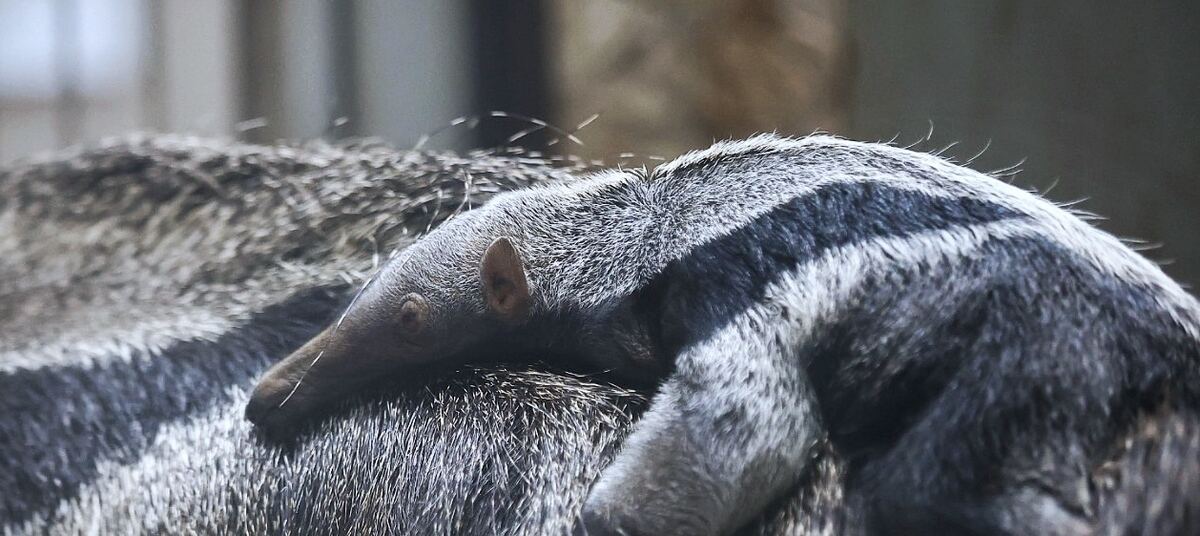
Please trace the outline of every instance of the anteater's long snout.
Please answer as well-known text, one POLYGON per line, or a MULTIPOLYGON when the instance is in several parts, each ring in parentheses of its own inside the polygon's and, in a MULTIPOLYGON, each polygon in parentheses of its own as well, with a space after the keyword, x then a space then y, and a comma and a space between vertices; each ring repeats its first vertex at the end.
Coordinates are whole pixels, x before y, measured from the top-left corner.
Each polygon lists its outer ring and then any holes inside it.
POLYGON ((325 409, 349 393, 367 383, 373 375, 367 370, 357 370, 350 355, 354 351, 335 339, 332 329, 327 329, 266 371, 255 388, 245 409, 245 417, 256 425, 274 432, 280 432, 325 409))

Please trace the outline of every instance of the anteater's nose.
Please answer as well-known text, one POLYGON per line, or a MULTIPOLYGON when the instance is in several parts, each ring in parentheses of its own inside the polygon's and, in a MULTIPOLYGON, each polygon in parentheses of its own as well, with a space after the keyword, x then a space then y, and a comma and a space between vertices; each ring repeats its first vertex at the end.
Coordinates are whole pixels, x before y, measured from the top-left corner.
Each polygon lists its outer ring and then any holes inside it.
POLYGON ((277 403, 266 399, 270 397, 252 396, 245 408, 245 417, 254 424, 263 427, 266 423, 269 415, 276 409, 277 403))
POLYGON ((295 387, 293 383, 285 379, 273 377, 272 370, 268 372, 253 391, 245 409, 245 417, 255 425, 265 428, 282 425, 295 416, 304 397, 300 396, 289 398, 295 387), (286 407, 281 407, 286 399, 286 407))

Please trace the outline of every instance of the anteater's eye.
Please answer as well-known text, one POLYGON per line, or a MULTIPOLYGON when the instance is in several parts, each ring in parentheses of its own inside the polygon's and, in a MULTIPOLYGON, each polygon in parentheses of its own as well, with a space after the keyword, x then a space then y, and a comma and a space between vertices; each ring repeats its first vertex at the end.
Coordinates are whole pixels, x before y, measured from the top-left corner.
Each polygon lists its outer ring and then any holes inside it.
POLYGON ((428 304, 421 294, 413 293, 408 293, 403 299, 399 314, 400 323, 405 333, 417 333, 424 329, 428 319, 429 313, 428 304))

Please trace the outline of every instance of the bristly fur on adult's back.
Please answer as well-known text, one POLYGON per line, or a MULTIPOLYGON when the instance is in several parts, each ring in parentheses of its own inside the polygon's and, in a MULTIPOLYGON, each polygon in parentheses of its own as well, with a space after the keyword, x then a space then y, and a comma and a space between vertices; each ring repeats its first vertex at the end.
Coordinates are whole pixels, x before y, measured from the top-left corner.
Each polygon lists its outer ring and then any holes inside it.
MULTIPOLYGON (((641 406, 641 395, 582 378, 537 370, 465 370, 430 384, 396 386, 351 407, 284 448, 258 440, 241 414, 251 381, 271 362, 300 345, 342 310, 355 288, 391 250, 456 212, 482 202, 493 192, 537 182, 567 180, 580 168, 517 155, 412 153, 372 145, 259 147, 180 137, 126 139, 0 169, 0 425, 0 533, 290 533, 551 534, 570 529, 588 489, 641 406)), ((840 466, 830 456, 795 500, 782 505, 763 531, 830 532, 840 500, 840 466)))
MULTIPOLYGON (((439 380, 417 379, 354 402, 286 447, 259 442, 241 415, 250 382, 269 362, 289 353, 334 318, 372 268, 393 249, 454 213, 484 201, 491 192, 544 181, 567 180, 578 170, 519 155, 412 153, 375 146, 250 146, 187 138, 132 138, 0 170, 0 371, 0 490, 0 526, 4 533, 285 533, 555 534, 571 528, 590 484, 605 466, 642 405, 642 395, 565 374, 534 370, 465 370, 439 380)), ((1098 534, 1191 534, 1200 508, 1200 439, 1194 417, 1163 408, 1113 446, 1112 463, 1096 473, 1092 516, 1098 534)), ((765 534, 840 534, 856 531, 854 496, 845 489, 848 466, 825 444, 800 487, 748 530, 765 534)))

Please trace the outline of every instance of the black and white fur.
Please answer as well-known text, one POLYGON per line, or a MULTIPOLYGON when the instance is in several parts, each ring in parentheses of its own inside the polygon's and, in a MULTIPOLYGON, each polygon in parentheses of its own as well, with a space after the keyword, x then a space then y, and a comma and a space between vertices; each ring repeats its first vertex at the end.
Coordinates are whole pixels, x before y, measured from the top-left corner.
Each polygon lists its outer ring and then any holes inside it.
POLYGON ((347 317, 343 332, 332 328, 266 374, 247 413, 265 426, 281 426, 370 378, 430 362, 536 350, 561 354, 629 376, 667 374, 649 409, 589 495, 582 526, 591 534, 727 534, 747 523, 799 481, 826 437, 853 463, 850 481, 864 507, 866 529, 881 532, 1090 533, 1099 503, 1094 476, 1145 412, 1164 406, 1188 416, 1196 414, 1200 354, 1200 305, 1153 264, 1065 211, 1025 191, 927 154, 821 136, 796 139, 761 136, 690 153, 651 172, 609 171, 586 180, 507 193, 441 227, 391 261, 347 317))
MULTIPOLYGON (((260 146, 181 136, 136 136, 58 153, 0 168, 0 534, 504 534, 533 536, 569 532, 595 477, 607 465, 642 403, 642 395, 589 379, 528 367, 460 371, 442 380, 410 379, 338 410, 336 419, 295 431, 301 436, 284 446, 262 441, 242 415, 253 379, 338 317, 375 261, 451 214, 477 206, 493 193, 531 183, 568 180, 581 168, 523 155, 425 153, 399 150, 377 144, 260 146)), ((819 461, 819 470, 755 524, 755 534, 834 534, 842 516, 842 463, 832 453, 819 461)))
MULTIPOLYGON (((476 206, 491 191, 571 177, 535 158, 416 153, 375 146, 257 146, 174 136, 118 140, 0 169, 0 508, 0 534, 330 534, 557 534, 570 530, 595 477, 606 467, 637 410, 636 396, 589 380, 535 370, 462 371, 443 381, 390 388, 319 425, 296 430, 301 437, 285 447, 259 441, 241 415, 253 377, 336 319, 372 266, 375 253, 404 245, 431 225, 429 218, 476 206)), ((1195 534, 1200 512, 1200 436, 1190 415, 1169 409, 1146 417, 1113 444, 1112 456, 1091 479, 1096 504, 1091 521, 1095 534, 1195 534)), ((743 532, 749 534, 853 534, 860 486, 849 480, 871 455, 847 463, 827 441, 798 486, 743 532)))

